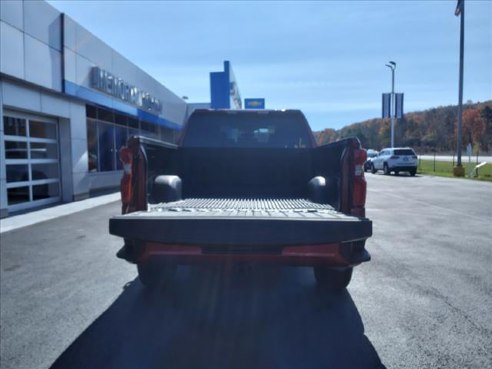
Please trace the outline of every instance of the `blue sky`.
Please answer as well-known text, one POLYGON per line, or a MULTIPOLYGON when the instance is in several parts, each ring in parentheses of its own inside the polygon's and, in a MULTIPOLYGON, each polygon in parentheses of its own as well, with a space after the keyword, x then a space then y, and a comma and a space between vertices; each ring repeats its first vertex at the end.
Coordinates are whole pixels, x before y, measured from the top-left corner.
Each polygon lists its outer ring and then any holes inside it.
MULTIPOLYGON (((405 112, 422 110, 438 106, 458 104, 459 18, 454 15, 456 0, 426 1, 389 1, 331 1, 303 2, 263 1, 235 2, 101 1, 48 1, 58 10, 64 12, 180 96, 189 96, 189 102, 210 102, 209 72, 222 70, 224 60, 230 60, 243 98, 264 96, 268 109, 297 108, 303 111, 314 129, 340 128, 348 124, 378 117, 381 113, 381 93, 391 90, 391 72, 385 65, 390 59, 397 62, 395 91, 405 93, 405 112)), ((492 1, 466 0, 465 19, 465 49, 464 100, 481 101, 492 99, 492 1)))

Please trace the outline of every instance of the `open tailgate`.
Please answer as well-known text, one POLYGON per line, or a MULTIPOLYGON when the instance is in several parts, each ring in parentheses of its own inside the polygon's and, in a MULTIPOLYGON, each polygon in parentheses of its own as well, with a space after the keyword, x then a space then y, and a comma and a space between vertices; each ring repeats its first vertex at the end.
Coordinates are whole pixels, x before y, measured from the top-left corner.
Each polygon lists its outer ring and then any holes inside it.
POLYGON ((314 203, 303 199, 188 199, 179 201, 149 206, 149 210, 111 217, 109 226, 111 234, 128 239, 170 244, 223 246, 232 245, 264 248, 268 246, 311 245, 354 241, 366 239, 372 235, 372 223, 369 219, 348 216, 334 210, 330 205, 314 203))

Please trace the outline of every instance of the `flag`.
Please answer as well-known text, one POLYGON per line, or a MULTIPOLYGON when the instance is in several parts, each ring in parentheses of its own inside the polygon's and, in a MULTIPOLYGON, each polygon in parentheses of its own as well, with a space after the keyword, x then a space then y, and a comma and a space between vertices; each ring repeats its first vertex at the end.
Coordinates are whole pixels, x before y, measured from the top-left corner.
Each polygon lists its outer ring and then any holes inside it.
POLYGON ((399 119, 403 118, 403 106, 404 94, 402 93, 396 93, 395 96, 395 117, 399 119))
POLYGON ((390 93, 383 93, 382 96, 382 118, 386 118, 390 117, 391 95, 390 93))
POLYGON ((464 4, 464 0, 458 0, 457 3, 457 5, 455 11, 455 16, 459 16, 461 14, 464 4))

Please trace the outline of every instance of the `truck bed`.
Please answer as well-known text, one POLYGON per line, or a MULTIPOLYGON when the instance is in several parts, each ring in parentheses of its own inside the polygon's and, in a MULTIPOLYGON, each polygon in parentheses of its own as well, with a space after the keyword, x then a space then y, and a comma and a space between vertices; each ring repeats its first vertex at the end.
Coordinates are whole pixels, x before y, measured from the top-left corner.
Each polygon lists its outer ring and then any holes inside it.
POLYGON ((311 245, 362 240, 372 236, 372 224, 370 220, 346 215, 336 211, 330 205, 315 203, 305 199, 281 199, 265 198, 261 199, 213 198, 191 198, 180 201, 150 205, 147 211, 142 211, 114 217, 110 220, 110 234, 129 239, 170 244, 210 246, 212 250, 220 246, 229 246, 253 248, 278 247, 293 245, 311 245))

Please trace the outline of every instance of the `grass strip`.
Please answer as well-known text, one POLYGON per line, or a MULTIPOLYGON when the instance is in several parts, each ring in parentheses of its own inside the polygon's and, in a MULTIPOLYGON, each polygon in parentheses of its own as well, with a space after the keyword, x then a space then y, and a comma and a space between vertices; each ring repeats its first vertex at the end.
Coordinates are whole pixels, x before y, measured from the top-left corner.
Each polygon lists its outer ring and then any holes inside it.
MULTIPOLYGON (((423 174, 439 176, 446 177, 453 177, 453 162, 442 161, 436 160, 427 160, 419 159, 419 162, 417 171, 419 174, 423 174)), ((478 176, 474 169, 477 164, 474 162, 469 163, 463 161, 462 164, 465 169, 465 178, 468 179, 487 181, 492 182, 492 163, 488 163, 478 169, 478 176)))

